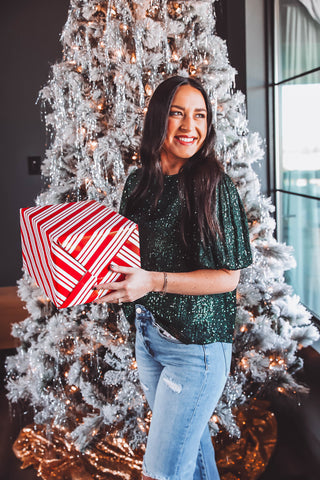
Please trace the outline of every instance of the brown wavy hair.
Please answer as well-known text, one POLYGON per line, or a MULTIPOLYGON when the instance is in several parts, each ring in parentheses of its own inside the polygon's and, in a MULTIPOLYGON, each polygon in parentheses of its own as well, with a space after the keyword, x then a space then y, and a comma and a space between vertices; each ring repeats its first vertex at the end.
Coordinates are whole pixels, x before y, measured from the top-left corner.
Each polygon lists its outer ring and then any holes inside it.
POLYGON ((182 207, 180 229, 183 242, 187 248, 191 225, 195 225, 200 233, 200 238, 204 245, 211 239, 215 240, 217 236, 223 238, 215 212, 216 198, 216 189, 223 175, 223 168, 216 156, 214 147, 215 133, 212 121, 212 108, 209 98, 200 81, 192 77, 174 76, 162 82, 156 89, 150 101, 145 120, 140 150, 141 172, 140 180, 133 192, 128 203, 128 213, 137 210, 151 188, 155 195, 154 209, 155 208, 163 190, 163 180, 164 176, 161 169, 160 156, 161 149, 166 137, 169 113, 174 96, 179 87, 187 84, 200 91, 205 101, 207 113, 207 134, 203 144, 197 153, 189 158, 179 171, 179 193, 182 203, 182 207))

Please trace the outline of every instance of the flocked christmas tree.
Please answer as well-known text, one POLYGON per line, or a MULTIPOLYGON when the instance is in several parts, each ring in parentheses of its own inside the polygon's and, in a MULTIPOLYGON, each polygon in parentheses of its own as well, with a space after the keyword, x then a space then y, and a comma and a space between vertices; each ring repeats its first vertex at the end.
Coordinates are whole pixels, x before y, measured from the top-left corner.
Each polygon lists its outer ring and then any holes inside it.
MULTIPOLYGON (((259 135, 248 132, 243 94, 234 91, 235 70, 229 65, 225 42, 215 35, 214 0, 183 1, 161 0, 71 0, 68 18, 62 34, 63 60, 53 66, 49 82, 40 92, 50 143, 43 166, 43 175, 49 179, 50 186, 36 199, 38 205, 95 199, 117 210, 126 176, 139 163, 139 145, 144 116, 152 92, 163 79, 174 74, 195 76, 201 80, 211 97, 216 133, 216 153, 237 186, 248 216, 254 264, 242 272, 238 292, 238 307, 232 371, 211 423, 213 436, 222 429, 238 437, 240 431, 234 415, 238 408, 254 397, 268 397, 272 394, 294 394, 305 389, 295 381, 294 373, 303 365, 297 354, 298 347, 310 345, 318 336, 316 328, 311 325, 309 315, 284 280, 284 272, 294 266, 290 248, 277 242, 273 236, 275 225, 270 201, 261 195, 259 181, 251 165, 264 156, 259 135)), ((34 409, 34 423, 48 426, 41 435, 57 445, 57 431, 63 436, 65 450, 70 457, 72 449, 88 453, 90 459, 85 468, 92 476, 74 477, 60 464, 62 478, 110 478, 94 476, 94 471, 111 472, 109 463, 102 462, 103 451, 94 449, 108 437, 123 464, 125 450, 130 457, 130 447, 135 449, 144 443, 149 414, 138 381, 134 358, 133 335, 122 313, 112 311, 105 306, 86 305, 58 311, 29 276, 25 274, 19 282, 20 297, 26 302, 30 317, 13 327, 13 334, 21 343, 16 355, 7 359, 8 395, 11 402, 25 401, 34 409)), ((22 457, 25 461, 36 442, 28 428, 23 434, 30 444, 24 444, 22 457)), ((46 478, 46 471, 44 458, 39 472, 46 478)), ((139 470, 139 462, 132 461, 131 468, 139 470)))

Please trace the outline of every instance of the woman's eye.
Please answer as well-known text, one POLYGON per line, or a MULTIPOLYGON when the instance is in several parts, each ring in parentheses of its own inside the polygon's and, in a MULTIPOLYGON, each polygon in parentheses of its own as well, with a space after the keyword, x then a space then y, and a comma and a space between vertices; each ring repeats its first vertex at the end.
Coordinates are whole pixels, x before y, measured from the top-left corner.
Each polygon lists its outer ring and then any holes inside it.
POLYGON ((205 118, 205 114, 203 113, 199 113, 195 115, 197 116, 195 117, 200 118, 205 118))
POLYGON ((170 111, 170 116, 177 116, 182 115, 182 112, 178 111, 170 111))

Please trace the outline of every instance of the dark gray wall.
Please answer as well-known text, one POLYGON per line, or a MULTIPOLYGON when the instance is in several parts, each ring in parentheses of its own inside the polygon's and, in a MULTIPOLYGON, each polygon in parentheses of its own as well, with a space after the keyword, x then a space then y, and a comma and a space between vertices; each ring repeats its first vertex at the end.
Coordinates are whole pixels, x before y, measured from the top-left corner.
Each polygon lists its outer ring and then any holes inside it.
MULTIPOLYGON (((230 64, 237 70, 236 81, 236 89, 241 91, 246 95, 247 113, 249 122, 248 126, 250 131, 259 133, 264 142, 267 138, 268 132, 267 128, 266 87, 266 25, 265 4, 265 0, 218 0, 216 4, 217 22, 217 33, 226 40, 228 48, 230 64)), ((253 166, 261 181, 263 194, 269 195, 270 189, 268 161, 268 153, 266 149, 263 160, 253 166)))
POLYGON ((4 2, 2 6, 2 23, 0 33, 1 54, 2 60, 1 91, 2 95, 0 116, 1 148, 0 158, 1 164, 1 183, 0 196, 2 219, 0 241, 1 263, 0 286, 8 286, 15 285, 16 281, 21 275, 21 258, 19 226, 19 208, 34 205, 34 200, 42 187, 40 176, 28 175, 27 156, 43 156, 45 149, 44 126, 40 118, 40 106, 35 104, 40 89, 47 81, 50 65, 60 58, 62 49, 59 43, 59 36, 67 17, 69 0, 16 0, 12 2, 4 2))
MULTIPOLYGON (((265 0, 245 0, 245 7, 246 63, 247 114, 249 121, 249 131, 258 132, 264 141, 267 139, 268 132, 267 125, 267 94, 266 49, 266 25, 265 4, 265 0)), ((271 187, 269 177, 269 155, 266 144, 265 151, 265 155, 263 161, 259 164, 254 165, 255 170, 259 176, 262 186, 262 190, 264 194, 269 195, 271 187)))

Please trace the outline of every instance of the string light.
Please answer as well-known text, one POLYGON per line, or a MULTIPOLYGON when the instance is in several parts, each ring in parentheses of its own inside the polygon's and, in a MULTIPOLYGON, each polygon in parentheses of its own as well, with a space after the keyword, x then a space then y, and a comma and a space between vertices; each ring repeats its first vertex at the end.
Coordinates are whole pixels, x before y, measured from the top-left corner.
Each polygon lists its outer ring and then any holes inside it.
POLYGON ((193 65, 189 65, 189 74, 192 76, 196 75, 197 71, 197 68, 193 65))
POLYGON ((249 363, 247 359, 248 358, 242 358, 240 362, 240 366, 245 369, 245 370, 249 368, 249 363))
POLYGON ((148 96, 151 96, 153 92, 153 91, 150 85, 148 84, 146 84, 145 87, 145 91, 148 96))
POLYGON ((285 365, 285 362, 283 358, 279 357, 276 357, 273 356, 269 357, 269 369, 273 369, 280 366, 285 365))
POLYGON ((176 52, 175 51, 172 53, 172 57, 171 57, 173 61, 178 61, 179 59, 179 58, 176 52))
POLYGON ((97 148, 98 142, 95 140, 91 140, 93 141, 89 142, 89 145, 92 151, 93 149, 93 151, 97 148))

